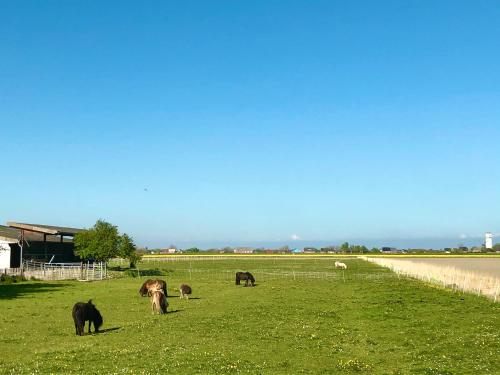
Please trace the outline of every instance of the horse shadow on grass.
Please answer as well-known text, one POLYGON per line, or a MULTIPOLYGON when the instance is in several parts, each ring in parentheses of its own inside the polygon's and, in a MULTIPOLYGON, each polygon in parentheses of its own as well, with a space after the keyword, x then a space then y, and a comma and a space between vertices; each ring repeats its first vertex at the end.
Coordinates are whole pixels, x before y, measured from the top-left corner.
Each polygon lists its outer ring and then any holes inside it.
MULTIPOLYGON (((179 295, 168 295, 168 298, 178 298, 181 296, 179 295)), ((202 298, 199 297, 189 297, 189 300, 198 300, 202 298)))
POLYGON ((4 284, 0 284, 0 299, 13 299, 38 293, 45 293, 55 291, 63 288, 71 284, 63 283, 56 283, 34 282, 20 282, 22 283, 4 284))
MULTIPOLYGON (((169 298, 178 298, 181 296, 173 294, 169 294, 168 297, 169 298)), ((187 299, 202 299, 199 297, 190 297, 187 299)))
POLYGON ((122 329, 122 327, 111 327, 113 328, 108 328, 100 330, 99 330, 98 334, 103 333, 110 332, 122 329))

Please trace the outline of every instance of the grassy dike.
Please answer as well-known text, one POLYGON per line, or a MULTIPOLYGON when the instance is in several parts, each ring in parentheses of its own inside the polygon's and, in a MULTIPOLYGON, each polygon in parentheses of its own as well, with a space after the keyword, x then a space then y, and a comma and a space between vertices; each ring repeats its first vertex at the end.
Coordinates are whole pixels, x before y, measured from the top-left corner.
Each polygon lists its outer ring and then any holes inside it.
POLYGON ((161 373, 184 374, 200 373, 298 374, 366 373, 377 374, 500 374, 500 305, 478 296, 452 292, 417 281, 400 277, 386 269, 358 259, 343 259, 349 268, 345 272, 333 269, 333 257, 311 258, 290 257, 276 258, 236 257, 232 259, 183 260, 172 262, 143 262, 139 266, 143 273, 158 274, 167 281, 169 292, 169 314, 161 316, 152 316, 148 299, 139 297, 138 289, 147 276, 138 278, 124 277, 116 270, 114 279, 96 282, 26 282, 0 286, 0 373, 79 373, 152 374, 161 373), (75 335, 71 314, 72 304, 92 299, 104 317, 103 333, 79 337, 75 335), (249 270, 257 278, 257 287, 249 288, 234 285, 234 271, 249 270), (176 288, 183 281, 193 287, 193 298, 188 301, 180 300, 176 288))

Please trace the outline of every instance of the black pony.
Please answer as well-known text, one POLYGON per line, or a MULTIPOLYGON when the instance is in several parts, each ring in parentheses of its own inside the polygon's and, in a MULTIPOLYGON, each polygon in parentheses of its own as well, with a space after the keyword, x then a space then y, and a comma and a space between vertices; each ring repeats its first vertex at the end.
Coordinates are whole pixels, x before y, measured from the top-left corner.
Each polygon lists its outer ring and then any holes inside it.
POLYGON ((253 276, 250 272, 236 272, 236 285, 240 285, 240 281, 243 280, 245 280, 245 287, 249 286, 249 282, 251 282, 251 286, 255 286, 255 279, 253 276))
POLYGON ((96 333, 98 332, 99 328, 103 323, 103 319, 102 316, 90 299, 87 303, 80 302, 76 303, 73 307, 72 314, 74 321, 77 336, 78 335, 83 336, 86 321, 89 321, 88 333, 91 333, 91 323, 94 323, 94 328, 96 333))

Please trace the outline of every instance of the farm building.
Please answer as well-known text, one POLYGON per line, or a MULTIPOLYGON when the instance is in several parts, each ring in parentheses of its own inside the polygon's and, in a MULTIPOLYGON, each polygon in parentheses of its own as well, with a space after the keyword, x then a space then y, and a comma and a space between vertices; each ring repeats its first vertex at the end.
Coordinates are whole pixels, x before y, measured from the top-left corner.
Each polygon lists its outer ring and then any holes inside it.
POLYGON ((6 226, 0 225, 0 269, 13 268, 18 268, 21 264, 21 260, 32 260, 40 262, 47 262, 52 261, 53 263, 74 262, 79 262, 80 258, 74 255, 74 249, 73 238, 75 234, 82 231, 82 229, 54 226, 35 224, 29 224, 13 222, 8 222, 6 226))
POLYGON ((397 254, 402 252, 402 251, 396 248, 392 247, 382 247, 381 250, 382 253, 387 254, 397 254))
POLYGON ((303 253, 308 254, 313 254, 319 252, 316 248, 310 247, 307 247, 303 248, 303 253))
POLYGON ((175 247, 171 246, 172 247, 161 249, 159 250, 159 254, 173 254, 179 253, 183 252, 175 247))
POLYGON ((251 248, 246 247, 242 247, 240 248, 236 248, 232 251, 236 254, 251 254, 255 251, 251 248))

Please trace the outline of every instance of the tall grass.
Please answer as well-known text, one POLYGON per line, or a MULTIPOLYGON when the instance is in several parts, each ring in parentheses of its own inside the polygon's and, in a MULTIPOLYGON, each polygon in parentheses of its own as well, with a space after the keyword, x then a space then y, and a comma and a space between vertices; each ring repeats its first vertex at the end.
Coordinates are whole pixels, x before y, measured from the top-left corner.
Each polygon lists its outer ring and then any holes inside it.
POLYGON ((424 262, 420 263, 413 262, 408 259, 398 259, 363 257, 365 260, 390 269, 394 272, 398 274, 436 284, 459 291, 483 295, 496 301, 500 300, 499 296, 500 290, 500 278, 476 272, 463 270, 455 267, 439 265, 424 262))

